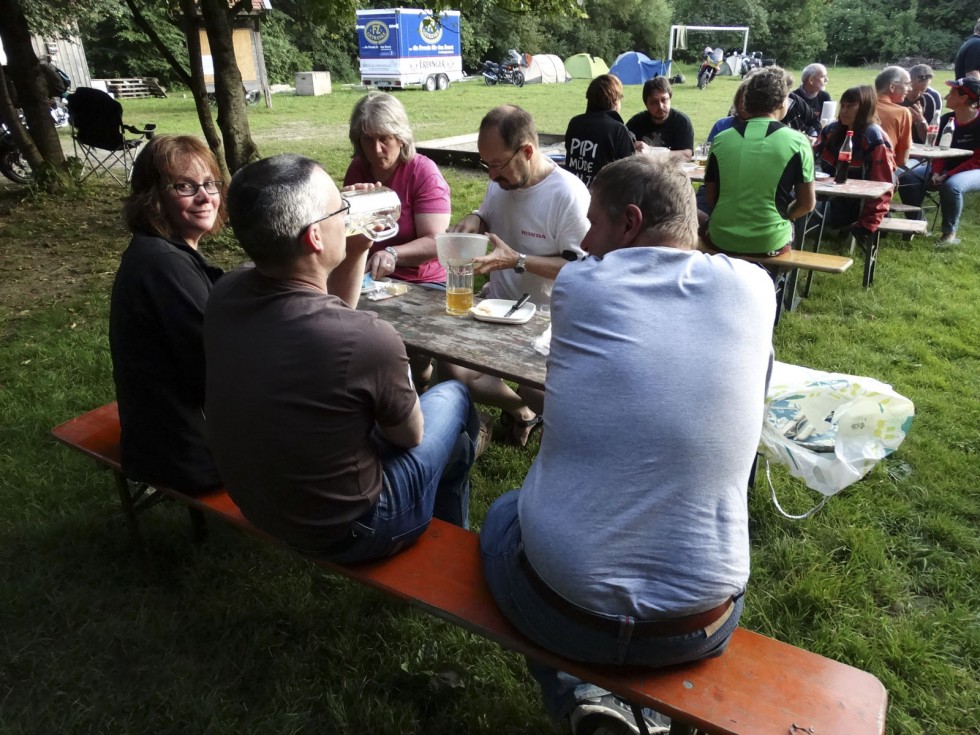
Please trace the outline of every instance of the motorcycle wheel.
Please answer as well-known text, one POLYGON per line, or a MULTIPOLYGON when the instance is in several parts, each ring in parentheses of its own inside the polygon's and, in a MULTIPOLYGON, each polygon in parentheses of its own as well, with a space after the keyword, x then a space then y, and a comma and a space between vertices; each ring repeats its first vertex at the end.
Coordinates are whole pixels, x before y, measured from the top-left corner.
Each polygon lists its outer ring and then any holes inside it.
POLYGON ((484 76, 485 82, 487 86, 494 86, 497 84, 497 80, 495 78, 488 76, 484 76))
POLYGON ((29 184, 33 179, 33 172, 28 163, 19 150, 12 150, 3 153, 0 157, 0 172, 7 178, 17 184, 29 184))
POLYGON ((700 91, 708 84, 710 73, 709 69, 705 68, 699 73, 698 78, 697 86, 700 91))
POLYGON ((524 86, 525 80, 523 73, 520 71, 515 71, 513 74, 513 82, 514 86, 520 88, 524 86))

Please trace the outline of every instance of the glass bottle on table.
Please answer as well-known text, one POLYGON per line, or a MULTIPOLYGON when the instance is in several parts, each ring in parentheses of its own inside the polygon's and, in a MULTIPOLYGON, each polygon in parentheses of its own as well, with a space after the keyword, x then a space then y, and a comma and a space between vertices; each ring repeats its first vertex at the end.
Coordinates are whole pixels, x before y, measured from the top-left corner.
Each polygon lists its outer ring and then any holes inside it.
POLYGON ((836 167, 836 171, 834 180, 836 184, 843 184, 847 182, 848 178, 853 149, 853 131, 848 130, 844 141, 838 154, 836 167))
POLYGON ((936 140, 938 133, 940 117, 940 112, 937 108, 934 113, 933 117, 927 127, 927 133, 925 143, 925 147, 928 149, 933 149, 936 144, 936 140))
POLYGON ((945 150, 952 147, 952 139, 955 128, 955 115, 950 115, 941 135, 939 144, 939 148, 945 150))

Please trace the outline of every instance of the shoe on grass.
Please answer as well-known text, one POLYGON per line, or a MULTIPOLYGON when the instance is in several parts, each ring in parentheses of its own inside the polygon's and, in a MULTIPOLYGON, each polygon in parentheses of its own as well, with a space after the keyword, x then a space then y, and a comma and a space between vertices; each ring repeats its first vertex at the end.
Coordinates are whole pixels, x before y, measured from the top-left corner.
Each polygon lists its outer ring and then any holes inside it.
POLYGON ((960 238, 956 237, 956 233, 947 233, 949 234, 944 234, 936 241, 935 246, 938 248, 945 248, 958 245, 961 243, 960 238))
MULTIPOLYGON (((640 729, 636 722, 631 707, 610 693, 601 697, 582 700, 578 702, 569 717, 572 735, 639 735, 640 729)), ((648 731, 651 735, 666 734, 670 731, 669 719, 647 709, 643 715, 648 731)))
POLYGON ((484 452, 491 442, 494 423, 493 417, 486 413, 482 412, 478 412, 478 416, 480 425, 478 438, 476 443, 474 459, 479 458, 484 452))

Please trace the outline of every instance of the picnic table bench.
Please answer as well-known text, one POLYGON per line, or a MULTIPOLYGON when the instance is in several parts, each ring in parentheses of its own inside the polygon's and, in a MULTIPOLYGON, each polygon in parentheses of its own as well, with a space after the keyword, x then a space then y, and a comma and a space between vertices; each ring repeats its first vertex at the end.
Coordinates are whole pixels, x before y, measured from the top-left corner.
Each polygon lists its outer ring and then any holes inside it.
MULTIPOLYGON (((498 609, 483 578, 478 535, 435 519, 416 543, 391 558, 345 566, 318 559, 310 560, 325 569, 412 604, 436 616, 526 656, 604 687, 634 705, 652 708, 672 718, 671 735, 693 735, 694 731, 717 735, 882 735, 888 694, 874 675, 741 628, 737 629, 724 656, 658 670, 590 665, 568 660, 535 645, 515 629, 498 609)), ((52 434, 61 443, 84 454, 114 472, 119 489, 127 488, 120 466, 119 422, 116 404, 112 402, 55 427, 52 434)), ((157 490, 192 510, 224 521, 261 539, 279 543, 247 521, 224 489, 193 497, 164 487, 157 490)), ((129 523, 138 523, 132 507, 126 513, 129 523)), ((130 527, 138 542, 138 526, 130 527)))

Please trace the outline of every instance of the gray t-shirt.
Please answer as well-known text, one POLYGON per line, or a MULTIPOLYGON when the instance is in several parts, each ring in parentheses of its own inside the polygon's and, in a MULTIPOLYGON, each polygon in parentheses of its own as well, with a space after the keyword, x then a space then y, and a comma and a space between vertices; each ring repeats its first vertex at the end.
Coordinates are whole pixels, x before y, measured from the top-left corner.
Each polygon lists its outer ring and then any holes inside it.
POLYGON ((540 450, 520 492, 519 515, 526 555, 539 575, 563 597, 589 610, 647 618, 676 617, 709 609, 745 587, 749 574, 747 483, 760 438, 775 312, 774 286, 765 270, 743 261, 663 247, 623 249, 565 266, 557 278, 552 301, 552 337, 546 385, 545 426, 540 450))

